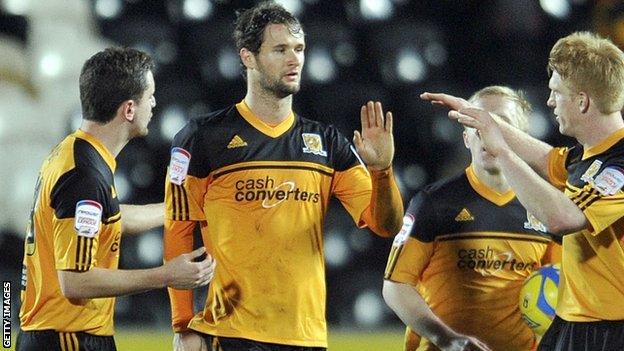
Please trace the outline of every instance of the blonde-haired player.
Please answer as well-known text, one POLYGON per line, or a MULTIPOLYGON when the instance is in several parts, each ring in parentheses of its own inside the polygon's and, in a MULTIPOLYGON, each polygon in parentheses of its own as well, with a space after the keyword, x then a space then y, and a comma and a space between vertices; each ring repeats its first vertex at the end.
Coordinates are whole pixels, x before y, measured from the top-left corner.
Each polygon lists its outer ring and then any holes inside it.
MULTIPOLYGON (((396 238, 387 265, 383 292, 386 302, 407 325, 405 350, 528 350, 536 346, 536 335, 522 320, 518 305, 519 292, 523 282, 532 271, 551 259, 552 245, 543 228, 522 206, 511 189, 493 157, 486 151, 476 130, 467 127, 464 132, 464 141, 471 154, 472 162, 465 172, 449 180, 438 182, 427 187, 413 198, 406 213, 402 230, 396 238)), ((489 86, 475 93, 470 100, 475 105, 493 111, 512 128, 527 129, 531 106, 520 92, 501 86, 489 86)))
POLYGON ((620 111, 624 104, 624 53, 610 41, 588 32, 577 32, 560 39, 551 50, 548 63, 550 96, 547 103, 553 109, 562 134, 575 138, 578 144, 570 148, 556 148, 497 122, 490 114, 458 98, 442 94, 423 94, 424 98, 460 111, 451 111, 449 115, 465 125, 479 129, 486 149, 495 157, 505 176, 524 206, 549 228, 552 233, 563 237, 563 257, 556 318, 540 343, 539 350, 624 350, 624 226, 624 122, 620 111))

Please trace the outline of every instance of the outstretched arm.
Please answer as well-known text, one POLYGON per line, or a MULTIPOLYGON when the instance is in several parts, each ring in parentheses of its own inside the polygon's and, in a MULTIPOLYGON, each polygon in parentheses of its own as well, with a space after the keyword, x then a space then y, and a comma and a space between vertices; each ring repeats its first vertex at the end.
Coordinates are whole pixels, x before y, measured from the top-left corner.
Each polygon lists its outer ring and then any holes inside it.
MULTIPOLYGON (((548 144, 537 139, 507 123, 503 123, 498 116, 491 114, 498 124, 507 143, 512 150, 544 179, 548 179, 548 163, 549 155, 553 148, 548 144)), ((420 95, 421 99, 432 102, 432 104, 450 109, 449 117, 455 119, 451 112, 467 108, 476 107, 466 100, 449 94, 426 92, 420 95)))
POLYGON ((152 204, 138 205, 121 204, 120 208, 122 216, 122 233, 127 234, 138 234, 156 227, 162 226, 164 222, 164 203, 156 203, 152 204))
POLYGON ((361 118, 362 132, 355 131, 353 141, 358 153, 370 171, 372 180, 372 191, 370 203, 363 216, 370 228, 376 233, 385 237, 393 236, 400 230, 402 223, 403 206, 401 196, 392 171, 392 163, 394 155, 393 124, 393 116, 390 111, 384 115, 381 103, 370 101, 361 108, 361 118))
POLYGON ((495 122, 491 114, 484 110, 472 108, 468 108, 458 111, 451 111, 452 118, 456 119, 463 125, 477 129, 487 152, 495 157, 504 174, 507 181, 524 207, 547 227, 552 234, 562 235, 587 228, 589 224, 586 217, 577 205, 563 193, 538 175, 517 155, 508 146, 499 127, 501 125, 495 122))
POLYGON ((106 269, 94 267, 84 272, 79 272, 59 269, 58 274, 61 290, 64 296, 70 299, 87 299, 117 296, 136 293, 169 286, 181 289, 190 289, 207 285, 213 277, 215 262, 209 255, 204 260, 197 262, 192 261, 206 252, 203 247, 190 253, 181 255, 161 266, 156 268, 136 270, 128 270, 106 269))

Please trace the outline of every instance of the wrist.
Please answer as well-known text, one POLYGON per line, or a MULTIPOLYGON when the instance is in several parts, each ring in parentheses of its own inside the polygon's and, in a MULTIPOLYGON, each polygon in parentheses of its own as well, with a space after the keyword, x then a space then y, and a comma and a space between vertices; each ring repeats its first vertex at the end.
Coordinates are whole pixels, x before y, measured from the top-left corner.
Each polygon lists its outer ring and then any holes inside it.
POLYGON ((450 346, 453 339, 458 335, 454 331, 448 328, 443 328, 431 337, 433 338, 428 338, 431 342, 439 348, 444 349, 450 346))
POLYGON ((156 281, 160 282, 160 287, 158 288, 164 288, 169 287, 172 281, 173 280, 169 271, 167 268, 167 264, 166 263, 155 269, 157 270, 156 271, 155 273, 156 277, 156 281))
POLYGON ((381 175, 388 174, 392 171, 392 164, 388 164, 390 165, 382 166, 367 166, 368 169, 372 176, 373 175, 377 174, 381 175))

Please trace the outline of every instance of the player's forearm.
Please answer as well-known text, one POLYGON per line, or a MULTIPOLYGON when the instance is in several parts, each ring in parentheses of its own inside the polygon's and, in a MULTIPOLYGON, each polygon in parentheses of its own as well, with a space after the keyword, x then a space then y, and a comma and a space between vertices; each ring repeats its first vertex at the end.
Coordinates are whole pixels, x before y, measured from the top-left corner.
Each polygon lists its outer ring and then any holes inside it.
MULTIPOLYGON (((537 139, 505 122, 499 122, 498 124, 503 133, 505 140, 514 152, 544 179, 548 179, 548 166, 549 154, 553 148, 551 145, 537 139)), ((499 121, 499 116, 494 116, 497 121, 499 121)))
MULTIPOLYGON (((193 247, 193 233, 196 223, 193 221, 179 221, 165 220, 164 241, 164 260, 167 261, 181 254, 192 251, 193 247)), ((172 326, 174 331, 179 332, 186 331, 188 323, 194 314, 193 307, 193 290, 183 290, 168 288, 168 292, 172 314, 172 326)))
POLYGON ((106 269, 94 267, 85 272, 63 271, 58 271, 59 280, 62 292, 64 296, 70 299, 87 299, 111 297, 137 293, 153 289, 165 287, 169 278, 165 269, 162 267, 138 270, 128 270, 106 269))
POLYGON ((384 237, 391 237, 400 231, 402 225, 403 205, 401 195, 393 175, 392 166, 386 170, 378 171, 371 171, 372 186, 371 200, 369 206, 372 223, 368 223, 370 229, 377 234, 384 237))
POLYGON ((507 150, 498 156, 498 161, 509 184, 515 192, 518 199, 526 209, 548 228, 549 232, 556 235, 562 235, 580 230, 587 227, 588 223, 586 218, 582 211, 563 193, 557 189, 537 174, 511 150, 507 150))
POLYGON ((164 225, 164 203, 155 203, 154 204, 138 205, 132 205, 124 204, 120 205, 122 217, 122 232, 125 234, 138 234, 156 227, 164 225))
POLYGON ((417 334, 429 340, 436 345, 444 344, 444 340, 449 339, 455 332, 449 327, 438 317, 435 314, 417 291, 411 286, 407 284, 394 282, 385 279, 383 287, 383 295, 384 299, 390 308, 396 313, 399 318, 417 334))

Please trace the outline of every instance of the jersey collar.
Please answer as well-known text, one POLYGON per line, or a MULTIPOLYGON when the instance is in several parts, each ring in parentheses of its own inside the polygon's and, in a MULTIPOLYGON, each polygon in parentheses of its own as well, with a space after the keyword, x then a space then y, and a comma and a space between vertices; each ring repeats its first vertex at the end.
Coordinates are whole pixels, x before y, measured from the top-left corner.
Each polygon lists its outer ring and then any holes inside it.
POLYGON ((624 138, 624 128, 623 128, 616 131, 600 142, 596 145, 584 151, 583 155, 582 160, 585 160, 593 156, 600 154, 604 152, 610 148, 623 138, 624 138))
POLYGON ((79 129, 74 132, 74 136, 81 139, 85 140, 91 144, 97 151, 99 153, 110 168, 113 173, 115 172, 116 162, 115 158, 109 150, 94 136, 80 129, 79 129))
POLYGON ((294 123, 294 112, 291 111, 287 118, 283 121, 277 125, 272 126, 264 122, 257 117, 250 109, 243 99, 240 103, 236 104, 236 107, 241 116, 250 124, 256 129, 269 137, 276 138, 283 134, 288 130, 289 130, 294 123))
POLYGON ((466 170, 466 174, 469 182, 472 188, 480 195, 487 200, 499 206, 503 206, 511 201, 515 198, 515 194, 512 189, 502 194, 490 188, 485 184, 479 181, 471 164, 466 170))

